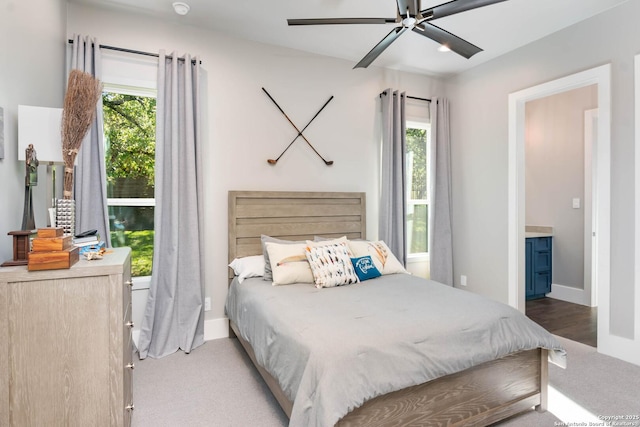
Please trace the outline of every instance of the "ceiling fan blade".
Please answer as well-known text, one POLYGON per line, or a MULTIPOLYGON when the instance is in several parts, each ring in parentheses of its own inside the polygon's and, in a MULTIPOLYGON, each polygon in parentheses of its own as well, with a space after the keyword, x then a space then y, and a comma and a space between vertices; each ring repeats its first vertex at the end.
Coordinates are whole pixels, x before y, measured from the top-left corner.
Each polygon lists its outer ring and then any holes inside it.
POLYGON ((409 0, 397 0, 398 13, 401 17, 402 16, 406 15, 408 6, 409 0))
POLYGON ((474 9, 486 6, 505 1, 507 0, 453 0, 446 3, 423 10, 421 13, 427 20, 431 20, 436 19, 474 9))
POLYGON ((394 41, 407 29, 404 27, 396 27, 389 33, 363 58, 362 58, 360 62, 353 67, 355 68, 366 68, 394 41))
POLYGON ((347 24, 375 24, 396 23, 397 19, 395 18, 320 18, 318 19, 287 19, 288 24, 289 26, 302 25, 324 25, 347 24))
POLYGON ((407 11, 410 16, 416 16, 419 11, 419 0, 397 0, 398 12, 400 16, 407 17, 407 11))
POLYGON ((450 33, 432 24, 425 22, 417 25, 413 28, 413 31, 448 47, 452 51, 468 59, 477 53, 482 51, 482 49, 453 34, 450 33))

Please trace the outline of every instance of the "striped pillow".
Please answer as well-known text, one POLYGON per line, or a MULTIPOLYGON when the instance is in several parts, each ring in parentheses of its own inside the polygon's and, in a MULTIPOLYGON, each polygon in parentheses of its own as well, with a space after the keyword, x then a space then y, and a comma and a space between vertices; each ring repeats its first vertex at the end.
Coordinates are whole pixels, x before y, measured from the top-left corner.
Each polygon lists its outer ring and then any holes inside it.
POLYGON ((351 262, 351 252, 345 242, 317 246, 311 245, 307 245, 305 253, 313 274, 315 285, 318 288, 332 287, 356 283, 359 281, 351 262))

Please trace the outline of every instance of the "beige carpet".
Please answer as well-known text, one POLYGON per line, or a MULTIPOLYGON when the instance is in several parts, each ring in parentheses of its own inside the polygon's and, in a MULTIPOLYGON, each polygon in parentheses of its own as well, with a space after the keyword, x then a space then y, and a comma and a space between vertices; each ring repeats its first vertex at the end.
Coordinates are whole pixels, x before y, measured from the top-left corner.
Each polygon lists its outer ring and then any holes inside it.
MULTIPOLYGON (((240 427, 281 427, 287 425, 287 419, 235 338, 208 341, 190 354, 179 352, 161 359, 148 359, 137 361, 134 376, 134 408, 133 427, 191 426, 240 427)), ((551 386, 594 415, 640 415, 640 367, 598 353, 594 348, 558 337, 568 352, 568 367, 566 371, 551 364, 549 373, 551 386)), ((500 423, 500 426, 553 426, 560 421, 552 412, 540 413, 531 411, 500 423)), ((550 408, 555 403, 550 401, 550 408)))
POLYGON ((225 338, 206 342, 189 354, 178 352, 164 358, 139 360, 135 362, 134 383, 134 402, 133 427, 159 427, 238 426, 281 427, 287 425, 287 417, 282 411, 236 339, 225 338))

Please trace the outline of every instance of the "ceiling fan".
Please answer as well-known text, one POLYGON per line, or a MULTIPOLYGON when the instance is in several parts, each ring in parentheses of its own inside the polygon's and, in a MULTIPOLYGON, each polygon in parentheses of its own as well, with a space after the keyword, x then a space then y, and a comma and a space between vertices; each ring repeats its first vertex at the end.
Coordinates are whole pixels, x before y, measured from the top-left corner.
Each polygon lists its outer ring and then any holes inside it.
POLYGON ((353 68, 366 68, 388 47, 403 33, 408 29, 435 41, 448 48, 452 51, 468 59, 483 49, 478 47, 465 40, 434 25, 430 21, 507 0, 453 0, 433 7, 421 9, 421 0, 397 0, 397 18, 331 18, 309 19, 288 19, 288 25, 292 26, 303 25, 361 24, 384 24, 388 23, 401 24, 393 29, 363 58, 353 68))

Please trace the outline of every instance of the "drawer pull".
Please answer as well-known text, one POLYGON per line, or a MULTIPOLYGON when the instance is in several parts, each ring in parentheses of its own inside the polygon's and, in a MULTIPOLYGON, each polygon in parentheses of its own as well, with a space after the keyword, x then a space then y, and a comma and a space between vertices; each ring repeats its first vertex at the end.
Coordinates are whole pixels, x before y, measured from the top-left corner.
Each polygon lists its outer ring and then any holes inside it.
POLYGON ((131 404, 126 406, 125 409, 129 411, 133 411, 135 408, 134 409, 134 405, 133 403, 131 404))
POLYGON ((135 327, 134 326, 134 322, 130 321, 125 324, 125 325, 131 328, 135 327))
POLYGON ((129 280, 125 282, 125 284, 130 286, 131 288, 133 285, 133 281, 129 280))
POLYGON ((126 368, 129 368, 133 370, 135 368, 135 364, 134 363, 130 363, 126 365, 126 368))

